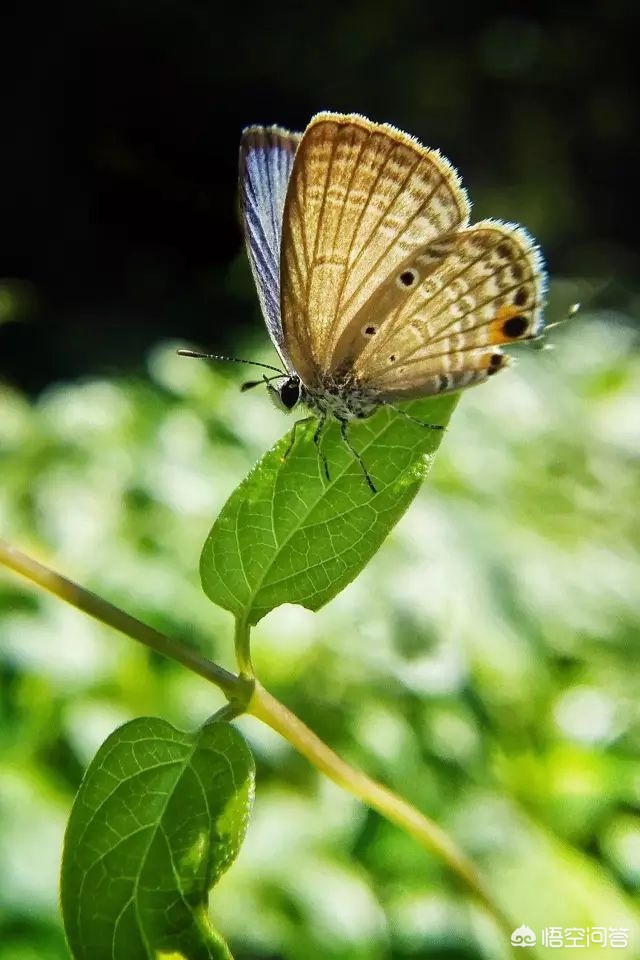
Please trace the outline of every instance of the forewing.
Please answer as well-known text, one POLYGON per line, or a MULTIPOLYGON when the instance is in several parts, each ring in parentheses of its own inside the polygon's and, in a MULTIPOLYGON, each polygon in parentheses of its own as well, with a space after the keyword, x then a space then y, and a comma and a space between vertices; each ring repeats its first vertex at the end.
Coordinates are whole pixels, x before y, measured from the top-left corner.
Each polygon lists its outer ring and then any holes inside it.
POLYGON ((243 131, 240 147, 239 176, 242 217, 249 260, 263 314, 271 338, 287 368, 292 369, 285 345, 280 312, 280 252, 283 214, 287 189, 295 155, 301 135, 275 127, 250 127, 243 131))
POLYGON ((307 127, 295 157, 284 212, 281 260, 283 338, 295 368, 305 384, 338 366, 342 358, 335 352, 342 334, 386 277, 411 255, 438 237, 467 224, 469 204, 454 168, 436 151, 427 149, 391 126, 374 124, 359 116, 324 113, 316 116, 307 127))
POLYGON ((546 277, 542 258, 532 238, 519 226, 486 220, 435 242, 403 263, 367 303, 343 337, 342 352, 350 356, 355 376, 382 398, 391 401, 455 390, 487 378, 509 362, 498 346, 532 338, 541 330, 546 277))

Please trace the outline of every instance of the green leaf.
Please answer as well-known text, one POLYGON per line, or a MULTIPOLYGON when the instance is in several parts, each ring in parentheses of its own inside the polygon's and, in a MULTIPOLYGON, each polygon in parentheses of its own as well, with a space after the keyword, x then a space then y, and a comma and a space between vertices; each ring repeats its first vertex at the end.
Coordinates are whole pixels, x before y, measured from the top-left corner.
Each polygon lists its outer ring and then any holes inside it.
POLYGON ((229 950, 208 919, 208 892, 235 858, 244 837, 254 791, 254 762, 245 741, 235 728, 225 722, 210 722, 194 734, 181 732, 160 719, 141 717, 115 731, 101 747, 86 774, 75 801, 65 837, 61 881, 61 902, 66 935, 75 960, 181 960, 230 960, 229 950))
MULTIPOLYGON (((390 408, 350 427, 350 440, 361 455, 378 491, 375 495, 369 489, 359 464, 341 441, 337 422, 327 426, 321 445, 329 464, 331 480, 327 482, 320 457, 312 441, 317 420, 299 428, 295 446, 283 461, 290 439, 290 434, 277 443, 231 495, 207 538, 201 560, 202 587, 212 601, 253 625, 272 609, 284 603, 297 603, 315 611, 341 591, 363 568, 416 495, 445 432, 418 425, 390 408)), ((408 404, 405 411, 426 422, 446 426, 456 404, 457 394, 408 404)))

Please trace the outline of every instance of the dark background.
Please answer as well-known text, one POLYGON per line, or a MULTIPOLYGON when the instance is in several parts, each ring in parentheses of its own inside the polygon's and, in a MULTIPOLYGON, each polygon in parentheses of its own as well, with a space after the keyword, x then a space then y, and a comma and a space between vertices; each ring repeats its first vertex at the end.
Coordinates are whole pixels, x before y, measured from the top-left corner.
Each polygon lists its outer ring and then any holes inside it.
POLYGON ((507 4, 433 4, 399 0, 380 2, 219 6, 208 2, 100 2, 82 5, 19 6, 8 23, 3 41, 3 187, 0 343, 0 377, 32 392, 59 378, 141 369, 148 346, 166 336, 216 349, 232 348, 240 328, 259 331, 259 320, 242 251, 235 192, 237 144, 243 125, 275 122, 300 130, 318 109, 362 112, 375 120, 391 122, 444 151, 460 170, 474 202, 476 215, 522 221, 541 242, 553 276, 588 277, 600 307, 627 306, 637 272, 635 181, 639 151, 636 95, 638 20, 633 0, 550 5, 531 14, 507 4))

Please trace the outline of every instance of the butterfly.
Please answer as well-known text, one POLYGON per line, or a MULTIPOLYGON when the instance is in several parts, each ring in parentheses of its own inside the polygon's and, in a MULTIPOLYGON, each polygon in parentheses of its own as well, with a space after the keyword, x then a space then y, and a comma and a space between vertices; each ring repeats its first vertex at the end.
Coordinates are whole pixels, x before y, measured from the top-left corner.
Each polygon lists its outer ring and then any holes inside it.
POLYGON ((521 226, 488 219, 469 226, 470 203, 456 170, 442 154, 388 124, 373 123, 361 115, 324 112, 314 116, 302 135, 276 127, 252 126, 243 131, 240 147, 239 181, 242 215, 248 255, 267 329, 285 370, 276 377, 263 377, 273 398, 287 411, 301 404, 319 421, 313 438, 329 478, 328 464, 320 449, 321 432, 329 417, 339 421, 342 438, 360 464, 372 493, 377 490, 347 431, 350 423, 370 416, 383 406, 457 390, 486 380, 508 365, 509 359, 499 346, 536 337, 541 328, 546 272, 537 245, 521 226))

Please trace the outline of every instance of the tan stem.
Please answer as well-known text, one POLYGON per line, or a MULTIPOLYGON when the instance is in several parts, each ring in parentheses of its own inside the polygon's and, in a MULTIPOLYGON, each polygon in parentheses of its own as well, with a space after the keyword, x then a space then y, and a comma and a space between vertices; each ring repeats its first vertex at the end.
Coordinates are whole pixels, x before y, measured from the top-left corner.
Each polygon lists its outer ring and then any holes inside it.
MULTIPOLYGON (((181 642, 167 637, 89 591, 53 571, 0 539, 0 563, 20 574, 96 619, 142 643, 159 653, 182 664, 219 687, 235 707, 234 714, 244 711, 261 720, 284 737, 294 748, 336 783, 411 835, 430 853, 439 857, 490 912, 509 937, 513 925, 489 895, 474 865, 441 828, 406 801, 381 784, 346 763, 308 728, 304 723, 256 681, 232 674, 181 642)), ((239 627, 241 647, 248 652, 248 639, 239 627)))
POLYGON ((193 648, 177 640, 169 638, 121 610, 107 601, 57 573, 0 539, 0 563, 20 574, 84 612, 165 656, 181 663, 189 669, 213 683, 221 689, 230 701, 246 700, 250 689, 247 682, 202 656, 193 648))
POLYGON ((295 715, 256 681, 253 692, 245 711, 261 720, 284 737, 293 747, 333 781, 414 837, 423 848, 443 861, 495 918, 509 937, 514 926, 492 899, 474 865, 441 828, 412 805, 389 789, 348 764, 332 750, 295 715))

